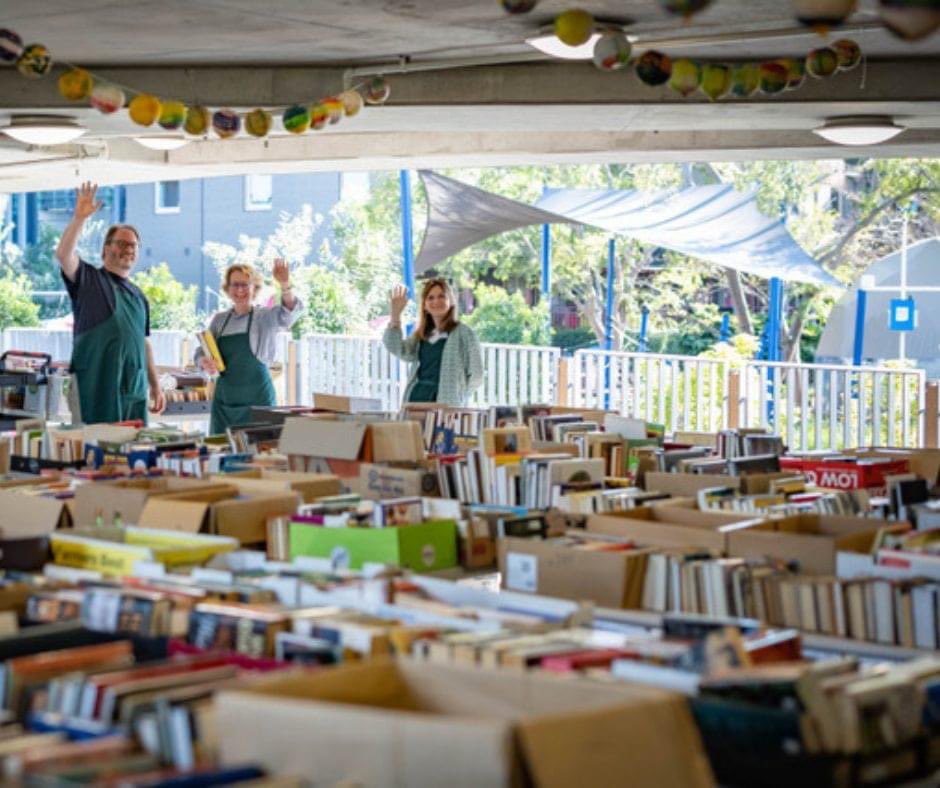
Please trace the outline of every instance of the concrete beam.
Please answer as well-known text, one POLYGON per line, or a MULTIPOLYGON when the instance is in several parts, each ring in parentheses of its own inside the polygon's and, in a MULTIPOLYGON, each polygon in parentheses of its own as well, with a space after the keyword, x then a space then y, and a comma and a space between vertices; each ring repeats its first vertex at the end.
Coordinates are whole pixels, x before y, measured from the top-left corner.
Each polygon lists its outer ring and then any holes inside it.
MULTIPOLYGON (((651 88, 639 82, 631 72, 609 74, 600 72, 590 64, 526 63, 398 74, 389 77, 393 90, 388 106, 611 104, 692 106, 711 103, 699 93, 683 98, 667 87, 651 88)), ((311 102, 344 89, 344 70, 336 68, 277 67, 208 67, 204 68, 108 68, 94 71, 103 80, 186 102, 246 109, 258 106, 280 107, 299 102, 311 102)), ((811 102, 848 103, 940 101, 940 58, 889 61, 870 61, 867 66, 823 80, 808 78, 803 88, 773 96, 758 95, 750 99, 722 99, 720 105, 746 105, 750 107, 811 102)), ((25 108, 52 110, 73 110, 79 106, 60 97, 54 76, 38 81, 25 79, 13 69, 0 69, 0 110, 16 111, 25 108)))

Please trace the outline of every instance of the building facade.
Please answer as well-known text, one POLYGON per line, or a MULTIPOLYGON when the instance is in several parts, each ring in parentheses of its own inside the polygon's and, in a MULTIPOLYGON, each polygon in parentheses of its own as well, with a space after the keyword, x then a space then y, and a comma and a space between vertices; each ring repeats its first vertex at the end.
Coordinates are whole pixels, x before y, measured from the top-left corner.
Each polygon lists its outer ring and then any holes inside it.
MULTIPOLYGON (((205 242, 217 242, 239 247, 239 236, 265 238, 275 231, 283 214, 297 214, 305 204, 324 217, 314 236, 312 249, 317 250, 330 233, 329 213, 345 192, 368 190, 368 173, 328 173, 290 175, 253 175, 159 182, 101 188, 98 195, 104 205, 99 215, 106 223, 130 223, 138 229, 142 239, 138 271, 166 262, 174 276, 183 284, 197 286, 199 294, 198 308, 207 311, 215 309, 218 302, 219 278, 212 262, 203 252, 205 242)), ((43 224, 62 229, 71 217, 74 204, 74 193, 70 191, 19 193, 8 200, 6 221, 14 228, 10 240, 24 248, 37 242, 43 224)))

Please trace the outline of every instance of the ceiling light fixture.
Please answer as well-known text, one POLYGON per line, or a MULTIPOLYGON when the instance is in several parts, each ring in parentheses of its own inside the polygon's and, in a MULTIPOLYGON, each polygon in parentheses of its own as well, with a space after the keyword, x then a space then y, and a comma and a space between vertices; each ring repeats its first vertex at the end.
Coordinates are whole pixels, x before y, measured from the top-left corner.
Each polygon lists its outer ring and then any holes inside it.
POLYGON ((893 118, 886 116, 846 116, 827 119, 823 126, 813 129, 814 133, 833 143, 849 146, 861 146, 881 144, 895 137, 906 128, 895 123, 893 118))
POLYGON ((181 135, 154 135, 152 136, 135 136, 134 139, 137 143, 152 150, 161 151, 170 151, 178 149, 187 144, 189 140, 181 135))
MULTIPOLYGON (((622 19, 616 20, 595 18, 595 27, 588 41, 578 46, 571 46, 563 42, 556 36, 552 25, 541 28, 537 35, 524 39, 528 45, 552 57, 570 60, 591 60, 593 56, 594 46, 603 33, 609 30, 621 32, 633 22, 622 19)), ((628 35, 628 40, 635 40, 628 35)))
POLYGON ((67 143, 83 135, 88 130, 71 117, 51 115, 13 115, 7 126, 0 126, 0 131, 10 137, 26 144, 40 146, 57 145, 67 143))

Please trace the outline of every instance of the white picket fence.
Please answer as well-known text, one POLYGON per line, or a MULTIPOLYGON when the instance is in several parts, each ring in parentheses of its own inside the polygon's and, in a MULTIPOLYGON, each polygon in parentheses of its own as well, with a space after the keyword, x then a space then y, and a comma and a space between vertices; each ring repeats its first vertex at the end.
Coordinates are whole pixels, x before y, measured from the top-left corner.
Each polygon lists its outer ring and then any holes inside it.
POLYGON ((685 356, 586 350, 574 353, 570 368, 573 404, 580 407, 604 408, 618 411, 622 414, 666 425, 668 431, 716 431, 727 422, 727 364, 722 361, 685 356))
MULTIPOLYGON (((409 376, 408 365, 388 353, 378 338, 315 334, 305 336, 299 343, 300 402, 309 402, 312 392, 320 392, 378 399, 385 410, 398 410, 409 376)), ((491 404, 522 404, 532 402, 555 402, 558 364, 560 357, 560 349, 483 343, 482 348, 484 375, 483 384, 474 394, 469 404, 475 407, 485 407, 491 404)))
MULTIPOLYGON (((583 350, 564 362, 557 348, 483 344, 484 381, 469 404, 473 406, 561 402, 582 407, 605 408, 666 425, 668 431, 715 431, 731 424, 746 427, 763 427, 783 436, 787 445, 796 450, 843 449, 862 445, 921 446, 926 439, 924 370, 751 361, 734 371, 723 361, 686 356, 583 350)), ((308 335, 296 341, 285 332, 278 337, 276 360, 283 371, 275 380, 280 402, 309 403, 314 392, 376 399, 383 410, 398 410, 408 378, 408 366, 386 352, 379 338, 323 334, 308 335)), ((70 332, 35 329, 5 329, 0 338, 0 348, 47 352, 56 360, 68 360, 73 342, 70 332)), ((176 366, 189 361, 194 341, 183 332, 154 331, 151 338, 157 365, 176 366)))
POLYGON ((923 443, 926 380, 924 370, 877 367, 860 367, 751 361, 742 369, 738 407, 740 427, 764 427, 784 437, 786 444, 793 450, 840 449, 855 446, 915 446, 923 443))

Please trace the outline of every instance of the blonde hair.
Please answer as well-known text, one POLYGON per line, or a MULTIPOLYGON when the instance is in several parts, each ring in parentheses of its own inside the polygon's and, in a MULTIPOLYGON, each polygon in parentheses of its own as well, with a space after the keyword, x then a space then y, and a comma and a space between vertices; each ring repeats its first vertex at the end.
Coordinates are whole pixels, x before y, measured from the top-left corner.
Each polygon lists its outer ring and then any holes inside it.
POLYGON ((263 277, 254 267, 248 264, 240 263, 236 263, 231 265, 227 268, 223 277, 223 282, 222 289, 227 295, 232 274, 237 272, 242 273, 250 277, 251 282, 257 291, 263 284, 263 277))
POLYGON ((424 339, 430 336, 435 327, 434 320, 424 307, 425 302, 431 290, 435 287, 441 287, 450 302, 450 307, 444 319, 441 330, 449 333, 458 325, 457 312, 457 301, 455 293, 452 287, 444 278, 436 277, 425 281, 422 287, 420 298, 419 318, 416 333, 418 337, 424 339))

